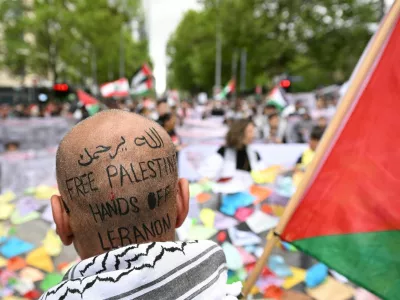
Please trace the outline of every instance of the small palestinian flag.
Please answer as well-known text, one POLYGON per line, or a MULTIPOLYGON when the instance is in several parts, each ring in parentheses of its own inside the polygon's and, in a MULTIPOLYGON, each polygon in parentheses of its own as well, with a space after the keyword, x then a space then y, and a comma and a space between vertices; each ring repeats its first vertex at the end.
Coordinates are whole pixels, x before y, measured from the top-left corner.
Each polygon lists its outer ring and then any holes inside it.
POLYGON ((152 77, 152 71, 150 67, 146 64, 144 64, 135 74, 132 79, 131 84, 131 89, 133 89, 150 77, 152 77))
POLYGON ((88 94, 82 90, 78 89, 77 92, 77 96, 79 101, 86 109, 91 116, 98 112, 100 108, 99 101, 95 98, 88 94))
POLYGON ((131 94, 134 95, 143 95, 147 93, 148 92, 153 89, 153 80, 154 79, 150 78, 145 81, 141 83, 135 87, 131 89, 131 94))
POLYGON ((225 99, 227 96, 229 94, 235 91, 236 85, 236 81, 233 79, 228 82, 228 83, 221 92, 216 95, 216 99, 219 100, 225 99))
POLYGON ((286 101, 283 93, 279 86, 275 86, 272 90, 267 97, 267 104, 271 104, 274 105, 281 111, 287 106, 287 102, 286 101))

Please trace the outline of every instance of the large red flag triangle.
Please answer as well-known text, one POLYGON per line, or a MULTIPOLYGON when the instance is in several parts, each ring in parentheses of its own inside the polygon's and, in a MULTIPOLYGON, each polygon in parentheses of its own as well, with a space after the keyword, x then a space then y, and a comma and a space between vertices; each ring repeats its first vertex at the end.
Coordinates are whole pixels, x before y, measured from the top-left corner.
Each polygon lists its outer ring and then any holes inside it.
MULTIPOLYGON (((326 157, 321 160, 312 180, 301 201, 281 236, 284 240, 290 242, 338 271, 356 283, 363 286, 385 299, 399 299, 400 291, 400 154, 398 148, 400 144, 400 113, 400 18, 397 12, 384 43, 380 47, 371 69, 365 77, 351 106, 330 144, 326 157)), ((396 10, 400 10, 397 2, 396 10)))

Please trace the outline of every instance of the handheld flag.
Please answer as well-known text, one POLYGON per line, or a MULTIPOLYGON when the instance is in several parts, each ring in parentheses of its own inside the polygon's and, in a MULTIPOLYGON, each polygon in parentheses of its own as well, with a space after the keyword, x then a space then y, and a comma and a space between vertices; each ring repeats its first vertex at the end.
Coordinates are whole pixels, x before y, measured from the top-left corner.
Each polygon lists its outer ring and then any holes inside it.
POLYGON ((93 115, 98 112, 100 108, 99 103, 99 102, 97 99, 86 93, 82 90, 78 89, 77 92, 77 96, 81 104, 83 104, 87 110, 89 114, 89 115, 93 115))
POLYGON ((131 83, 131 87, 132 89, 136 88, 139 84, 143 82, 150 77, 152 77, 152 71, 150 67, 146 64, 144 64, 135 74, 132 79, 131 83))
POLYGON ((133 88, 131 91, 131 94, 136 95, 143 95, 150 91, 153 87, 153 81, 150 77, 149 79, 133 88))
POLYGON ((235 79, 231 79, 228 83, 220 93, 216 95, 216 99, 219 100, 225 99, 227 95, 235 91, 236 85, 236 81, 235 79))
POLYGON ((106 98, 113 97, 124 97, 129 95, 129 86, 128 79, 124 78, 122 78, 115 81, 106 83, 101 86, 100 89, 101 95, 106 98))
POLYGON ((365 54, 350 83, 348 92, 342 102, 341 107, 349 106, 326 145, 325 154, 320 151, 320 160, 314 164, 314 172, 310 174, 308 183, 304 183, 304 191, 300 196, 301 201, 281 235, 282 239, 315 257, 359 285, 385 299, 398 299, 400 292, 400 280, 399 276, 400 264, 400 188, 399 181, 400 153, 397 149, 400 144, 400 136, 397 130, 400 126, 400 119, 397 112, 400 108, 400 61, 397 56, 400 51, 400 1, 396 1, 365 54))
POLYGON ((283 93, 279 86, 275 86, 271 91, 267 97, 267 104, 271 104, 274 105, 281 111, 287 106, 287 102, 286 101, 283 93))

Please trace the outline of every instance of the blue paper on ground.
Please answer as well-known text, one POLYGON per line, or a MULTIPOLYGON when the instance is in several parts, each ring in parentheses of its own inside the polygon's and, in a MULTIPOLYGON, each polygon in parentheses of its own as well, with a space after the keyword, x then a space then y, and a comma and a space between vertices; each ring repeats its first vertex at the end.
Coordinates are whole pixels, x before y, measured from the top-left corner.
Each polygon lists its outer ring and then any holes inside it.
POLYGON ((279 277, 281 278, 285 278, 292 275, 293 274, 290 268, 285 262, 284 258, 282 256, 278 255, 271 255, 268 262, 268 266, 271 271, 279 277))
POLYGON ((238 192, 240 193, 230 194, 224 195, 222 199, 222 204, 220 210, 224 213, 228 215, 233 216, 238 208, 248 206, 252 204, 256 199, 257 198, 247 192, 238 192))
POLYGON ((317 286, 323 282, 326 278, 328 275, 328 267, 321 263, 318 263, 307 270, 305 282, 307 287, 312 288, 317 286))
POLYGON ((27 252, 31 251, 34 247, 34 245, 24 241, 15 237, 13 237, 9 239, 0 247, 0 252, 4 257, 9 258, 20 255, 27 252))

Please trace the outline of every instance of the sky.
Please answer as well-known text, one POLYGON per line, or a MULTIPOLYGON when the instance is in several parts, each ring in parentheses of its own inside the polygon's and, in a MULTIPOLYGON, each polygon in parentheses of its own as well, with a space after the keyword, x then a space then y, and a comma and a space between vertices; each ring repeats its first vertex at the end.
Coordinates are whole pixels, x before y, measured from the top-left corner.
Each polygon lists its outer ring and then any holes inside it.
MULTIPOLYGON (((154 65, 154 73, 156 80, 156 90, 159 95, 164 92, 166 88, 167 73, 166 68, 167 64, 166 49, 167 42, 170 36, 175 30, 182 18, 185 12, 190 9, 200 9, 200 6, 197 2, 197 0, 141 0, 146 14, 147 30, 149 37, 150 56, 154 65)), ((394 0, 385 0, 387 6, 390 6, 394 0)))
POLYGON ((164 92, 166 87, 166 81, 167 73, 166 68, 167 62, 166 51, 166 47, 169 37, 175 30, 182 18, 185 12, 191 9, 199 9, 200 7, 196 0, 142 0, 146 16, 147 30, 149 37, 150 56, 154 65, 154 73, 156 80, 156 90, 158 94, 164 92))

